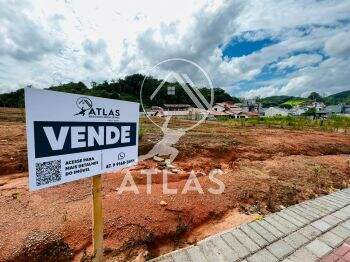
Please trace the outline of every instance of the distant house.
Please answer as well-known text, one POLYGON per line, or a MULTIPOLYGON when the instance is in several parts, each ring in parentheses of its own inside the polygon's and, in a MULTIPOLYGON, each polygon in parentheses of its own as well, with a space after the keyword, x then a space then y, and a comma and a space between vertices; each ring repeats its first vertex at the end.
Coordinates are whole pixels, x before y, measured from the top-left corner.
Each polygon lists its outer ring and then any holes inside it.
POLYGON ((343 108, 343 112, 341 113, 345 114, 350 115, 350 105, 344 105, 343 108))
POLYGON ((212 111, 210 114, 214 116, 227 116, 231 118, 241 118, 258 117, 260 114, 262 108, 261 108, 260 104, 255 102, 255 100, 246 100, 242 102, 244 103, 234 103, 230 101, 226 102, 217 103, 212 107, 212 111), (221 114, 214 113, 217 112, 221 114))
POLYGON ((188 104, 164 104, 164 110, 167 111, 185 111, 190 109, 192 107, 188 104))
POLYGON ((164 104, 164 116, 189 116, 192 108, 193 107, 187 104, 164 104))
POLYGON ((258 117, 261 115, 257 112, 244 112, 244 111, 238 114, 239 117, 237 118, 249 118, 258 117))
POLYGON ((231 115, 237 115, 242 112, 245 112, 240 108, 231 108, 225 112, 229 113, 231 115))
POLYGON ((325 104, 322 102, 315 102, 317 101, 313 102, 306 107, 311 108, 315 108, 316 111, 319 111, 325 108, 325 104))
POLYGON ((324 108, 318 111, 316 111, 316 115, 319 119, 320 118, 328 117, 332 115, 346 114, 350 114, 350 106, 348 105, 339 104, 337 105, 331 105, 324 108))
POLYGON ((233 108, 238 108, 238 106, 232 102, 231 101, 228 101, 224 102, 216 103, 212 108, 213 111, 223 112, 229 110, 233 108))
POLYGON ((241 107, 243 111, 248 112, 254 112, 261 113, 261 108, 262 108, 260 103, 256 102, 256 100, 254 99, 247 99, 243 101, 240 107, 241 107))
POLYGON ((299 116, 303 114, 307 111, 307 108, 305 107, 292 107, 294 108, 290 109, 290 114, 294 116, 299 116))
POLYGON ((225 106, 220 103, 215 104, 212 108, 212 111, 219 112, 224 112, 226 110, 225 106))
POLYGON ((267 109, 266 109, 264 113, 266 117, 283 116, 288 116, 289 114, 289 110, 284 109, 276 107, 271 107, 267 109))
POLYGON ((168 116, 189 116, 191 113, 192 108, 190 105, 186 104, 165 104, 164 107, 154 106, 153 105, 149 111, 148 110, 148 115, 153 116, 163 117, 168 116))
POLYGON ((212 108, 209 114, 213 116, 228 116, 232 117, 232 115, 242 112, 242 109, 230 101, 226 102, 216 103, 212 108))
POLYGON ((242 108, 234 107, 227 108, 223 111, 220 111, 221 108, 216 106, 217 110, 211 110, 209 114, 214 117, 223 116, 236 119, 241 118, 245 118, 258 117, 261 115, 257 112, 253 112, 243 111, 242 108))
POLYGON ((332 114, 339 114, 343 113, 343 108, 345 107, 341 104, 337 105, 331 105, 324 108, 324 110, 332 114))
POLYGON ((223 116, 228 116, 226 117, 230 116, 228 113, 220 111, 211 110, 209 113, 210 116, 218 117, 223 116))

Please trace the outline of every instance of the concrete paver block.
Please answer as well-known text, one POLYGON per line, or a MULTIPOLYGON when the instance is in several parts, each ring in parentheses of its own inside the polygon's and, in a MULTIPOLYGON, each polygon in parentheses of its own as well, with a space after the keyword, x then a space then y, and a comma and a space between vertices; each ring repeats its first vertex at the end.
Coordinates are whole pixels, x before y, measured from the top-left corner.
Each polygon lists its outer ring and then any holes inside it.
POLYGON ((311 203, 305 202, 307 203, 302 203, 301 206, 303 206, 309 211, 314 213, 315 215, 316 213, 316 218, 320 218, 318 217, 323 216, 327 214, 331 213, 331 211, 328 211, 315 205, 311 203))
POLYGON ((180 250, 177 252, 172 253, 172 257, 175 262, 191 262, 191 260, 188 255, 186 251, 187 250, 180 250))
POLYGON ((203 253, 209 262, 210 261, 224 261, 228 259, 224 256, 224 254, 210 241, 212 240, 206 240, 208 241, 204 241, 199 244, 198 247, 200 247, 203 253))
POLYGON ((283 225, 278 221, 277 221, 271 217, 269 216, 265 218, 265 222, 266 221, 275 227, 280 231, 284 233, 284 235, 291 233, 292 229, 284 225, 283 225))
POLYGON ((263 227, 258 223, 254 221, 254 222, 249 223, 248 226, 252 228, 260 235, 270 243, 276 241, 277 239, 277 237, 275 236, 270 232, 263 227))
POLYGON ((341 205, 330 203, 325 200, 320 199, 316 199, 315 198, 314 203, 317 203, 319 205, 324 206, 328 208, 333 212, 338 209, 341 208, 341 205))
POLYGON ((265 249, 263 249, 258 252, 257 252, 251 256, 247 258, 247 261, 250 262, 271 262, 278 261, 278 259, 274 256, 267 250, 265 249))
POLYGON ((300 210, 302 209, 298 206, 293 206, 289 208, 286 209, 289 211, 294 213, 308 221, 308 222, 313 221, 315 220, 315 216, 313 215, 308 214, 308 213, 300 210))
POLYGON ((300 233, 310 240, 312 240, 319 236, 321 233, 321 231, 320 230, 313 227, 310 225, 305 226, 307 227, 302 228, 299 230, 297 231, 300 233))
POLYGON ((307 245, 304 247, 311 252, 316 256, 319 258, 323 257, 324 256, 328 253, 332 251, 332 248, 323 242, 317 239, 315 239, 307 245))
POLYGON ((278 240, 278 241, 273 243, 270 245, 266 247, 273 255, 279 259, 281 259, 294 251, 294 248, 289 245, 283 240, 278 240))
POLYGON ((328 199, 330 198, 327 198, 323 197, 317 200, 320 202, 327 203, 332 206, 334 206, 338 208, 342 208, 344 205, 344 204, 339 202, 339 201, 328 199))
POLYGON ((330 231, 329 231, 319 237, 318 239, 325 243, 333 248, 335 248, 343 242, 343 239, 330 231))
POLYGON ((343 223, 340 225, 350 230, 350 220, 348 220, 343 223))
POLYGON ((319 210, 324 212, 326 213, 330 213, 335 211, 336 210, 333 206, 329 206, 323 203, 317 202, 319 201, 312 200, 312 201, 307 204, 309 204, 313 206, 319 210))
POLYGON ((286 258, 294 262, 308 261, 309 262, 317 261, 318 260, 317 256, 315 256, 312 252, 308 251, 305 247, 301 247, 303 248, 299 249, 294 253, 288 257, 286 258))
POLYGON ((173 258, 172 257, 171 253, 169 254, 168 254, 158 257, 154 259, 152 259, 152 262, 174 262, 173 258))
POLYGON ((299 228, 305 226, 307 222, 302 222, 299 220, 295 218, 288 213, 283 211, 282 211, 278 213, 278 217, 279 216, 283 218, 289 222, 293 224, 297 227, 299 228))
POLYGON ((348 238, 349 236, 350 238, 350 230, 340 225, 339 225, 329 231, 344 239, 348 238))
POLYGON ((341 209, 341 211, 342 211, 348 215, 348 218, 350 218, 350 206, 347 206, 341 209))
POLYGON ((332 226, 327 223, 324 220, 323 222, 320 218, 320 220, 317 220, 310 224, 314 227, 318 229, 322 232, 325 232, 331 228, 332 226))
POLYGON ((225 257, 230 258, 230 261, 235 261, 239 260, 239 257, 237 253, 219 236, 215 236, 217 237, 211 239, 212 243, 220 250, 225 257))
POLYGON ((324 217, 320 220, 322 220, 331 225, 332 226, 334 226, 340 223, 341 221, 342 223, 342 220, 332 215, 328 215, 324 217))
POLYGON ((207 261, 207 260, 205 256, 202 252, 200 248, 198 246, 194 246, 188 249, 187 250, 188 254, 192 261, 207 261))
POLYGON ((311 219, 308 219, 296 213, 291 210, 287 209, 285 209, 284 212, 285 213, 291 216, 295 219, 300 221, 301 223, 305 224, 311 221, 311 219))
POLYGON ((277 221, 281 224, 289 228, 293 231, 297 229, 299 227, 295 225, 289 221, 279 215, 279 213, 276 213, 271 215, 271 218, 277 221))
POLYGON ((335 203, 341 206, 342 207, 346 206, 348 204, 347 201, 346 201, 343 199, 337 197, 333 195, 327 195, 329 196, 325 196, 324 199, 328 200, 330 202, 335 203))
POLYGON ((258 245, 253 242, 244 232, 239 229, 234 229, 236 230, 231 231, 232 235, 236 237, 238 241, 242 243, 246 248, 252 252, 256 252, 259 248, 260 249, 258 245))
POLYGON ((350 204, 349 197, 349 195, 344 192, 337 192, 333 194, 332 193, 331 197, 336 198, 341 200, 347 204, 350 204))
POLYGON ((350 215, 345 212, 343 210, 339 210, 331 214, 334 216, 335 216, 344 221, 349 218, 350 218, 350 215))
POLYGON ((226 243, 235 251, 240 258, 247 257, 245 256, 249 255, 250 251, 230 233, 225 233, 221 235, 221 236, 226 243))
POLYGON ((276 237, 279 238, 283 237, 285 234, 277 229, 277 228, 269 223, 265 220, 261 220, 261 221, 256 222, 260 225, 276 237))
POLYGON ((314 214, 316 213, 311 212, 309 208, 306 208, 300 205, 294 207, 296 213, 298 213, 300 215, 312 220, 312 221, 320 217, 319 216, 319 215, 314 214))
POLYGON ((284 241, 291 246, 296 249, 300 247, 308 242, 309 242, 309 238, 308 240, 305 236, 298 232, 295 232, 289 235, 284 238, 284 241))
POLYGON ((264 247, 269 244, 268 243, 265 239, 250 227, 246 224, 240 227, 241 230, 257 244, 261 247, 264 247))

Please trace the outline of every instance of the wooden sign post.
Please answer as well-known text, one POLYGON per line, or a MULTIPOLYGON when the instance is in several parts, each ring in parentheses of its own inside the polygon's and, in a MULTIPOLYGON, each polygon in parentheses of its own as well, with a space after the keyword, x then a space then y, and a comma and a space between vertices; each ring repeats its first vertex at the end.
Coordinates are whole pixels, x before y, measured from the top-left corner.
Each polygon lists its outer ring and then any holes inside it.
POLYGON ((102 182, 101 175, 97 175, 92 177, 92 185, 93 207, 93 261, 97 262, 101 262, 103 259, 103 225, 102 202, 102 182))

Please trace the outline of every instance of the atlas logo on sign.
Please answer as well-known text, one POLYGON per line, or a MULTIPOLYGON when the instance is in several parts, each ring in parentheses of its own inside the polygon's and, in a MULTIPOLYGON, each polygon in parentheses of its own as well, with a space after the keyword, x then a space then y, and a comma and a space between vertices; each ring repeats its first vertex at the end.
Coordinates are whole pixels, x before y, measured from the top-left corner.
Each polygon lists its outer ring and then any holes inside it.
POLYGON ((76 101, 76 105, 80 111, 73 115, 75 116, 79 115, 84 116, 87 114, 88 117, 95 118, 119 118, 120 114, 119 109, 108 108, 100 107, 93 107, 93 104, 91 100, 87 97, 79 97, 76 101))
POLYGON ((92 108, 92 103, 91 99, 90 99, 86 97, 81 97, 77 99, 76 103, 77 107, 81 110, 79 112, 74 115, 80 115, 85 116, 86 111, 92 108))

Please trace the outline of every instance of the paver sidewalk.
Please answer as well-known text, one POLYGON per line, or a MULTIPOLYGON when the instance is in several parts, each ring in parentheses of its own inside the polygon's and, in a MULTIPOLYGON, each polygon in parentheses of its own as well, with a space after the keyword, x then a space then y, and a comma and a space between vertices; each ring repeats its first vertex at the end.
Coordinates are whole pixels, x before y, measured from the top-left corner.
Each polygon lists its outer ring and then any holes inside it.
POLYGON ((246 261, 250 262, 291 261, 337 261, 331 259, 340 257, 344 261, 350 257, 350 246, 346 243, 350 237, 350 188, 343 190, 289 207, 279 212, 268 215, 263 220, 251 222, 210 237, 203 240, 194 245, 164 255, 154 259, 152 261, 176 262, 191 261, 246 261), (340 251, 345 254, 340 255, 340 251))
POLYGON ((320 261, 323 262, 330 262, 337 261, 342 262, 340 261, 345 261, 349 262, 350 260, 350 238, 348 238, 341 246, 336 249, 330 254, 323 257, 320 261))

